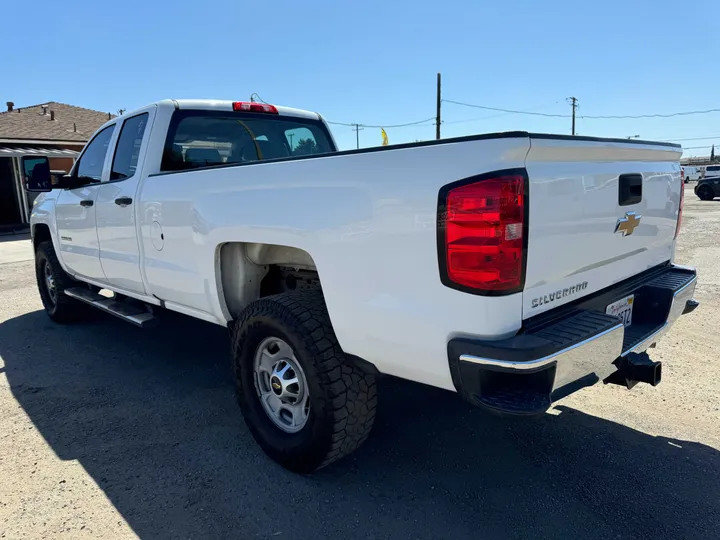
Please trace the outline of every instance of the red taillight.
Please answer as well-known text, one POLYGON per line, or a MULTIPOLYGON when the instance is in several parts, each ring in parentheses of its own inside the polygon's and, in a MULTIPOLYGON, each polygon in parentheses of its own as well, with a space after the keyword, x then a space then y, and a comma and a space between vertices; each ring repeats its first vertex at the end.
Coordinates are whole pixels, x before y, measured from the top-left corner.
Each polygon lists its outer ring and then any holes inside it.
POLYGON ((674 238, 677 238, 679 233, 682 222, 682 216, 684 204, 684 193, 685 191, 684 186, 684 182, 681 182, 680 189, 680 197, 679 206, 678 217, 675 234, 674 238))
POLYGON ((445 220, 444 248, 446 277, 450 286, 456 285, 482 292, 510 293, 520 290, 523 284, 524 264, 524 248, 526 197, 524 176, 514 174, 505 176, 492 177, 451 189, 447 193, 445 200, 445 220))
POLYGON ((234 111, 243 112, 258 112, 263 113, 278 114, 278 110, 275 106, 267 104, 254 102, 233 102, 232 105, 234 111))

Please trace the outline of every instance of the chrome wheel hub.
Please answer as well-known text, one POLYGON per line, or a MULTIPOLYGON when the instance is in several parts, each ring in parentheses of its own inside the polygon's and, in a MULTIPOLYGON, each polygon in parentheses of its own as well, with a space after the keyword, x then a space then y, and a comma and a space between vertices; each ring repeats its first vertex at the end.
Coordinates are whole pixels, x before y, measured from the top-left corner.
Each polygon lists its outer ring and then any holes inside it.
POLYGON ((285 432, 292 433, 300 431, 306 425, 309 414, 309 395, 307 381, 304 373, 295 356, 293 349, 284 340, 274 337, 270 337, 263 340, 257 348, 254 359, 254 373, 255 387, 263 409, 273 423, 285 432))
POLYGON ((43 270, 46 288, 51 301, 55 304, 57 297, 57 292, 54 275, 50 266, 46 260, 44 266, 44 270, 43 270))

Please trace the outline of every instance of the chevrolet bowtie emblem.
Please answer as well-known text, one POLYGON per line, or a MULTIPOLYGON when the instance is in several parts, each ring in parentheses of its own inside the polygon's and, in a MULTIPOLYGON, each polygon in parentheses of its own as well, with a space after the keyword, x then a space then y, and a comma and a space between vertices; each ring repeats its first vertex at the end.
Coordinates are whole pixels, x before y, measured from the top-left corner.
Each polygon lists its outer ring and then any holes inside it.
POLYGON ((634 212, 626 212, 625 217, 618 219, 615 229, 615 232, 621 232, 623 237, 629 235, 631 235, 638 226, 642 217, 641 215, 638 215, 634 212))

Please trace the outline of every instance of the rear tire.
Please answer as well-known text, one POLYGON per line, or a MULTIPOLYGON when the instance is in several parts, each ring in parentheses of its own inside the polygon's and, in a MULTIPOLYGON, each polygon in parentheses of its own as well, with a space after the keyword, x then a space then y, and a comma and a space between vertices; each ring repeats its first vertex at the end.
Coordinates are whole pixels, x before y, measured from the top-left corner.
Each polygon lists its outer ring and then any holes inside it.
POLYGON ((367 438, 374 422, 377 400, 375 376, 359 368, 344 354, 337 341, 328 317, 322 292, 315 290, 289 292, 263 298, 248 305, 232 327, 233 367, 238 401, 250 432, 268 456, 289 470, 300 473, 310 473, 335 461, 357 449, 367 438), (275 374, 286 370, 290 365, 286 382, 275 374), (305 400, 306 406, 297 408, 298 400, 305 400), (285 392, 285 383, 291 382, 289 394, 285 392))
POLYGON ((55 252, 52 241, 46 241, 39 244, 36 249, 35 260, 36 278, 41 299, 46 312, 51 319, 58 323, 68 323, 80 320, 88 313, 85 305, 64 294, 65 289, 83 285, 71 278, 62 268, 55 252))
POLYGON ((701 200, 706 201, 712 200, 714 197, 714 193, 711 187, 706 186, 702 186, 698 188, 697 193, 698 196, 701 200))

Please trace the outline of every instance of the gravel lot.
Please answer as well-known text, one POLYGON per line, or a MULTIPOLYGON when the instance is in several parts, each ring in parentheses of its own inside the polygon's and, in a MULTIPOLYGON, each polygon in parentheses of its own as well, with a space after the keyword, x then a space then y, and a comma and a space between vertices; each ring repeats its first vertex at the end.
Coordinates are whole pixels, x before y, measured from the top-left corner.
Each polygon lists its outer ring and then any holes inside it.
POLYGON ((242 423, 229 378, 228 339, 222 328, 167 313, 158 330, 142 331, 106 315, 82 326, 55 326, 41 310, 28 241, 0 236, 0 332, 0 538, 278 538, 307 539, 453 538, 559 538, 606 539, 720 538, 720 332, 717 325, 720 302, 720 201, 700 202, 688 188, 684 226, 678 252, 679 261, 700 268, 699 309, 682 318, 651 355, 664 363, 663 383, 657 389, 641 385, 629 392, 617 386, 596 385, 560 402, 547 414, 531 420, 492 416, 466 406, 454 394, 396 380, 383 380, 379 414, 372 437, 357 454, 308 478, 289 474, 265 458, 242 423))

